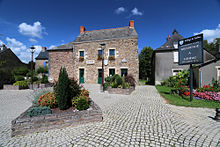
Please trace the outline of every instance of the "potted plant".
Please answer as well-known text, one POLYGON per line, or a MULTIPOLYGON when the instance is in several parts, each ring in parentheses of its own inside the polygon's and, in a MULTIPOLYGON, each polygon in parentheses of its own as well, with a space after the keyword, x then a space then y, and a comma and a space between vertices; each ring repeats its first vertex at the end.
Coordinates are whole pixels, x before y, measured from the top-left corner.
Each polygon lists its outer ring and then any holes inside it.
POLYGON ((108 59, 111 60, 115 60, 115 57, 113 56, 109 56, 108 59))
POLYGON ((84 57, 82 56, 80 56, 79 61, 82 62, 84 61, 84 57))
POLYGON ((102 55, 98 54, 98 56, 97 60, 102 60, 102 55))

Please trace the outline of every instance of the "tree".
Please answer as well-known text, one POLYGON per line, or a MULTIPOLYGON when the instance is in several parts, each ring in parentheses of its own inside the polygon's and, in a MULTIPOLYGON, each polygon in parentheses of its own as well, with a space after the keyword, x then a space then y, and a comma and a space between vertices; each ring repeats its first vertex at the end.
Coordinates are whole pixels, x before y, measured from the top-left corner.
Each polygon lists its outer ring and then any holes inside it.
POLYGON ((208 41, 206 40, 204 40, 204 48, 210 52, 211 54, 215 55, 216 53, 216 47, 218 43, 219 45, 220 41, 220 38, 216 38, 216 39, 213 40, 215 41, 208 43, 208 41))
POLYGON ((151 66, 152 68, 151 62, 153 51, 153 49, 149 46, 150 47, 145 47, 142 49, 140 54, 139 55, 139 79, 144 79, 149 81, 149 80, 151 77, 151 66))
POLYGON ((61 67, 60 71, 59 76, 58 82, 55 88, 55 93, 58 103, 58 107, 62 110, 68 109, 71 105, 71 95, 70 91, 71 93, 70 86, 70 81, 68 77, 68 73, 67 73, 66 69, 61 67))

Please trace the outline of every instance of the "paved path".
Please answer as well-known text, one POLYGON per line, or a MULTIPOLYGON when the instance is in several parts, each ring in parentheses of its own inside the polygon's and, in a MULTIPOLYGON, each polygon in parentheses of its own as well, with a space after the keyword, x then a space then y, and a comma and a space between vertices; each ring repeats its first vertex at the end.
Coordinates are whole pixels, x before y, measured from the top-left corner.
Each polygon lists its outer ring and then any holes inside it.
POLYGON ((91 124, 82 125, 75 127, 69 127, 62 129, 50 130, 50 131, 31 134, 23 136, 10 137, 10 121, 13 119, 31 105, 28 99, 23 96, 30 95, 30 91, 0 91, 0 146, 48 146, 128 146, 206 146, 220 146, 220 122, 216 122, 209 118, 209 116, 214 116, 216 112, 212 109, 190 108, 172 106, 165 103, 153 86, 139 86, 130 96, 114 95, 110 95, 106 93, 101 93, 97 92, 100 88, 96 85, 85 85, 86 88, 90 90, 90 94, 92 98, 102 109, 104 118, 103 122, 91 124))

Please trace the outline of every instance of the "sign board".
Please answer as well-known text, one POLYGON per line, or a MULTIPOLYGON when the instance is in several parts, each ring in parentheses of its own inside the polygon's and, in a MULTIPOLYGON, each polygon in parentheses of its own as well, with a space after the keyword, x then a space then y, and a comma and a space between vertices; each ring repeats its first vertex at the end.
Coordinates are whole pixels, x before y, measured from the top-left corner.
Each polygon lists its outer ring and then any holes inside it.
POLYGON ((123 63, 127 63, 127 61, 124 57, 121 62, 123 63))
POLYGON ((90 64, 95 64, 95 60, 88 60, 87 59, 86 64, 92 65, 90 64))
POLYGON ((104 60, 104 65, 107 66, 108 64, 108 60, 104 60))
POLYGON ((200 34, 189 38, 183 39, 178 42, 179 58, 179 65, 192 64, 204 63, 203 62, 203 34, 200 34))

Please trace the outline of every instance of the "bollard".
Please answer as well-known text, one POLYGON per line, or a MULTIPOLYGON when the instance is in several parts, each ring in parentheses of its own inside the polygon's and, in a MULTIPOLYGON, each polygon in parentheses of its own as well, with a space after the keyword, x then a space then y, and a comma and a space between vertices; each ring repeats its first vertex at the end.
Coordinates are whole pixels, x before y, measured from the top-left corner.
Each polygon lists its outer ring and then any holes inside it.
POLYGON ((220 121, 220 108, 216 108, 216 114, 215 119, 216 121, 220 121))

